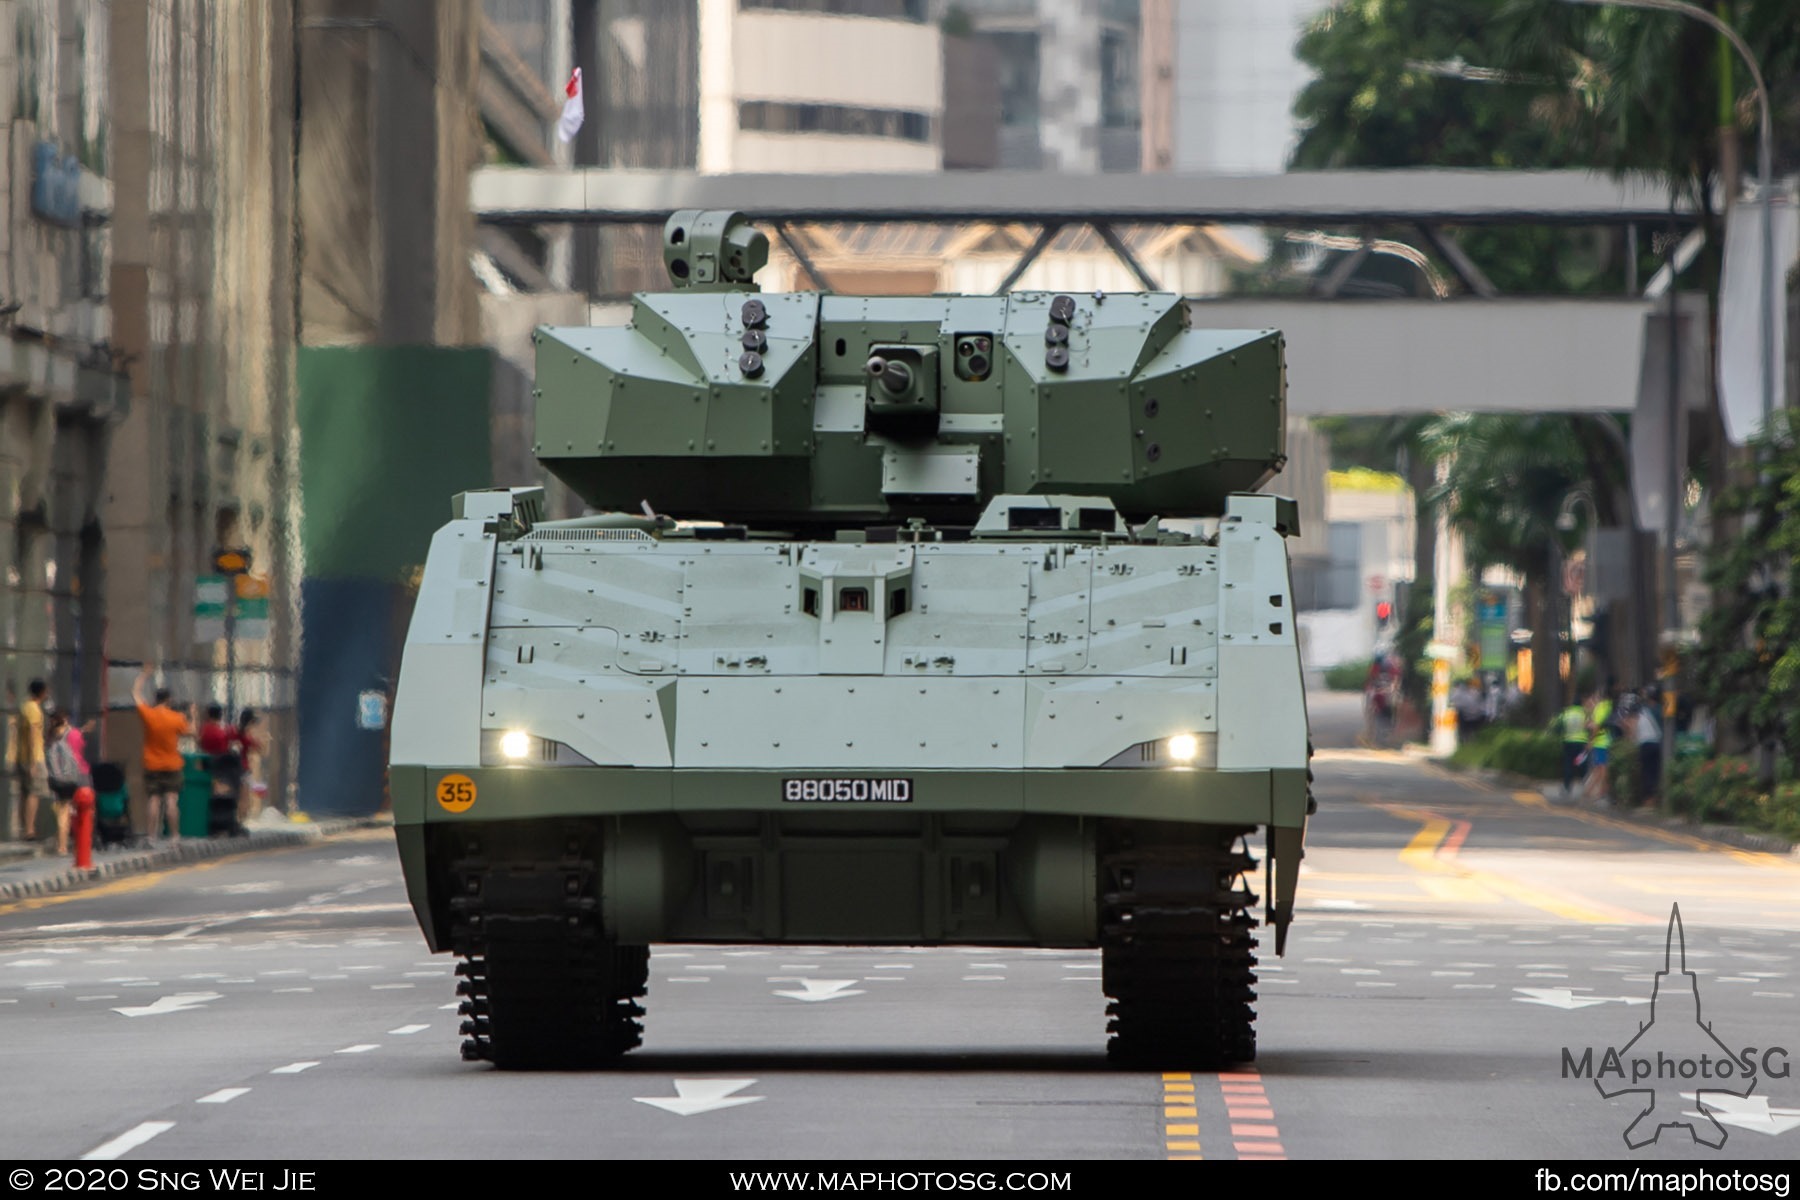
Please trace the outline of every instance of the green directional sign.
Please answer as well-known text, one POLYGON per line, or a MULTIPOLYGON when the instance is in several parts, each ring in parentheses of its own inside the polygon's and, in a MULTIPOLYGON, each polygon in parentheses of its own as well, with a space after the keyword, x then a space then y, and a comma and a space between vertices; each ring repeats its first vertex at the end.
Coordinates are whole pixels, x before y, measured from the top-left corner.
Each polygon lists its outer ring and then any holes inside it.
POLYGON ((262 641, 268 639, 270 602, 266 597, 237 599, 233 625, 234 636, 241 641, 262 641))

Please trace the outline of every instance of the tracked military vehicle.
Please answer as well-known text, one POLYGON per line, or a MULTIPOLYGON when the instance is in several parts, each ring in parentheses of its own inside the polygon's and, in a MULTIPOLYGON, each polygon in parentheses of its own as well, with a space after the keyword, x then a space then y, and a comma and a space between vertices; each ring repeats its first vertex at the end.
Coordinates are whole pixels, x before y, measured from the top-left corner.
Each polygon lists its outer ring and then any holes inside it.
POLYGON ((537 330, 536 456, 597 512, 547 521, 537 487, 465 492, 431 543, 404 655, 391 732, 391 796, 410 899, 431 949, 458 955, 465 1057, 512 1069, 600 1064, 639 1044, 651 943, 955 944, 1101 948, 1113 1055, 1126 1062, 1215 1066, 1252 1059, 1256 935, 1249 837, 1266 829, 1265 907, 1279 951, 1291 916, 1309 800, 1307 727, 1284 537, 1297 533, 1294 503, 1254 492, 1284 462, 1284 342, 1279 333, 1191 329, 1180 297, 1160 294, 885 297, 758 293, 767 239, 738 214, 685 211, 664 229, 672 292, 637 295, 626 326, 537 330))

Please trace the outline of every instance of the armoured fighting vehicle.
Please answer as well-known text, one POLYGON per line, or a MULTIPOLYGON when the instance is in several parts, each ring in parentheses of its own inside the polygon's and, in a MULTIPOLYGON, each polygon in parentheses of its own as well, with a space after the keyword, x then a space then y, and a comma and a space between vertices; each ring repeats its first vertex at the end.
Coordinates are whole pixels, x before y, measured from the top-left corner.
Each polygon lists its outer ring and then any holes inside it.
POLYGON ((628 325, 536 330, 536 456, 596 513, 546 521, 539 487, 464 492, 429 545, 391 725, 391 796, 409 896, 431 949, 458 954, 465 1057, 511 1068, 597 1065, 639 1044, 652 942, 1099 947, 1115 1058, 1214 1067, 1254 1057, 1255 880, 1250 838, 1266 829, 1263 885, 1279 953, 1291 918, 1309 802, 1309 745, 1285 538, 1298 532, 1293 501, 1253 492, 1284 462, 1285 345, 1279 332, 1193 330, 1178 295, 1134 294, 880 297, 758 292, 769 242, 739 214, 682 211, 664 228, 672 292, 636 295, 628 325))

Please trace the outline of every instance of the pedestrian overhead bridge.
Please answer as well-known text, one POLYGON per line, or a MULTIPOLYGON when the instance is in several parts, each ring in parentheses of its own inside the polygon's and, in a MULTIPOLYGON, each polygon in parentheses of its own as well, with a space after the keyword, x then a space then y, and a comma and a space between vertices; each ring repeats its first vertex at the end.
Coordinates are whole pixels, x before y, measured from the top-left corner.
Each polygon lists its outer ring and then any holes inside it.
MULTIPOLYGON (((810 261, 797 225, 819 222, 1025 223, 1039 230, 998 290, 1008 290, 1066 225, 1091 225, 1146 289, 1159 285, 1115 230, 1120 225, 1240 225, 1357 231, 1343 257, 1304 295, 1275 297, 1220 296, 1191 299, 1196 324, 1216 328, 1280 328, 1288 340, 1290 412, 1305 415, 1477 411, 1622 412, 1662 406, 1670 378, 1667 321, 1657 300, 1634 287, 1617 297, 1502 297, 1456 242, 1451 228, 1484 225, 1549 225, 1692 231, 1696 216, 1661 187, 1589 173, 1438 170, 1324 171, 1250 177, 1016 172, 812 175, 704 175, 687 171, 491 168, 473 172, 470 199, 477 221, 495 226, 660 224, 678 209, 737 209, 768 225, 812 278, 830 281, 810 261), (1349 298, 1340 293, 1352 274, 1402 226, 1412 228, 1460 281, 1460 291, 1439 299, 1349 298)), ((1700 322, 1682 319, 1678 357, 1696 365, 1704 345, 1700 322)), ((1686 399, 1705 375, 1689 367, 1677 384, 1686 399)))

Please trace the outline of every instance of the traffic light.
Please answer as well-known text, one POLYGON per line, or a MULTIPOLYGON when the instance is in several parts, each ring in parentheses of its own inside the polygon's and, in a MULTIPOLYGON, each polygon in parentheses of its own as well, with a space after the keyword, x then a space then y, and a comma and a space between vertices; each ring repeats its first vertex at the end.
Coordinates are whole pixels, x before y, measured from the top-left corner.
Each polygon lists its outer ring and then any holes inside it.
POLYGON ((1390 620, 1392 613, 1392 606, 1390 602, 1384 600, 1377 603, 1375 613, 1379 624, 1384 625, 1390 620))

